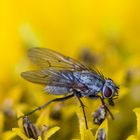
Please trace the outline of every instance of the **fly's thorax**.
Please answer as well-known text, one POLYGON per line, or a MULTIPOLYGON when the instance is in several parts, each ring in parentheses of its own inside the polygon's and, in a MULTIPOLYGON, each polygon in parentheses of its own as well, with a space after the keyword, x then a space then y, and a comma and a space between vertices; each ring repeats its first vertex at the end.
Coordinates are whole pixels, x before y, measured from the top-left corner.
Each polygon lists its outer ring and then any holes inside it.
POLYGON ((100 92, 103 86, 103 82, 100 78, 99 76, 94 74, 89 71, 84 71, 82 72, 74 72, 75 81, 77 84, 77 91, 81 93, 83 97, 84 96, 95 95, 99 92, 100 92))

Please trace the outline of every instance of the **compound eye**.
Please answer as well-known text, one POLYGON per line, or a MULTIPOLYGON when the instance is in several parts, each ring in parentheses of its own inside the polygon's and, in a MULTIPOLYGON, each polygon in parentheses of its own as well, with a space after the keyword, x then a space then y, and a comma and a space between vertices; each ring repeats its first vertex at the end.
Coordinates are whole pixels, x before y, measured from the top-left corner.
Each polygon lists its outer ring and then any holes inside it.
POLYGON ((113 93, 112 94, 112 90, 108 87, 105 87, 104 92, 103 93, 105 98, 111 98, 113 93))

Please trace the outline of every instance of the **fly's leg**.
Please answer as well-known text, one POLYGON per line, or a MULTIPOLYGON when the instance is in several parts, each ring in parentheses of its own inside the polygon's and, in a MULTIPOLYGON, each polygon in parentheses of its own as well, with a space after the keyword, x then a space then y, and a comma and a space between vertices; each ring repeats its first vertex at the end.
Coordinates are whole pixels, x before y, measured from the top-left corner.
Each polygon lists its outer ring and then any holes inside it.
POLYGON ((43 105, 37 108, 26 114, 22 116, 18 117, 18 119, 22 118, 26 116, 28 116, 39 110, 40 110, 46 107, 50 104, 54 102, 57 102, 67 100, 73 97, 74 95, 75 94, 71 94, 71 95, 60 98, 56 98, 49 101, 43 105))
POLYGON ((86 116, 85 109, 84 110, 85 106, 79 96, 79 95, 76 94, 76 96, 78 100, 80 103, 80 105, 82 108, 83 113, 86 127, 86 129, 88 129, 88 125, 86 116))
POLYGON ((104 106, 106 110, 110 115, 113 120, 114 118, 114 116, 113 115, 105 103, 102 97, 100 96, 96 96, 96 97, 100 98, 101 101, 103 106, 104 106))

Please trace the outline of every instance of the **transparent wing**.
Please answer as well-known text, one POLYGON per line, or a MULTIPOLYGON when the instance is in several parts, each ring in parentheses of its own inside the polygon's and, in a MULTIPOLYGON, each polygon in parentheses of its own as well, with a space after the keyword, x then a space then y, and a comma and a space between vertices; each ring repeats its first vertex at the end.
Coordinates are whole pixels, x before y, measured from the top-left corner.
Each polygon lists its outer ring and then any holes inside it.
POLYGON ((101 71, 100 71, 94 66, 92 67, 90 67, 90 68, 92 72, 93 73, 99 76, 102 80, 103 82, 105 79, 105 78, 101 71))
POLYGON ((72 72, 68 71, 56 71, 52 69, 49 68, 49 69, 40 70, 30 71, 25 72, 21 73, 21 76, 28 81, 35 83, 40 84, 46 85, 45 90, 46 92, 54 94, 61 94, 68 93, 72 87, 73 83, 73 79, 72 72))
POLYGON ((30 71, 22 72, 21 75, 25 80, 35 83, 40 84, 44 84, 45 86, 48 82, 49 78, 49 76, 44 74, 43 72, 38 70, 33 70, 35 71, 30 71))
POLYGON ((82 64, 75 60, 71 58, 65 56, 59 53, 49 49, 45 48, 33 48, 29 50, 28 55, 32 62, 38 66, 42 68, 54 67, 58 69, 63 69, 80 70, 88 70, 88 68, 82 64))

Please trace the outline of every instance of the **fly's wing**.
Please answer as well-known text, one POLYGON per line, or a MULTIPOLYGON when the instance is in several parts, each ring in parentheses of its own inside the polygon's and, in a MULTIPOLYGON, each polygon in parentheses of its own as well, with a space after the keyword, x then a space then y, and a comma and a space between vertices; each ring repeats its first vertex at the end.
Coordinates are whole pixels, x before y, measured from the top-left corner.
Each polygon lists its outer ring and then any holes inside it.
POLYGON ((33 48, 29 50, 28 55, 32 62, 41 68, 45 68, 52 67, 56 68, 60 70, 60 69, 79 70, 88 70, 88 68, 82 64, 71 58, 65 56, 59 53, 49 49, 45 48, 33 48))
POLYGON ((101 71, 100 71, 94 66, 90 68, 93 74, 94 73, 96 76, 97 74, 97 77, 103 81, 105 81, 105 78, 101 71))
POLYGON ((44 74, 42 71, 38 70, 33 70, 35 71, 30 71, 22 72, 21 75, 24 79, 33 83, 41 84, 46 85, 49 79, 49 76, 44 74))
POLYGON ((73 79, 72 72, 68 71, 56 71, 52 69, 49 68, 49 69, 40 70, 30 71, 25 72, 21 73, 21 76, 25 79, 31 82, 39 84, 42 84, 46 86, 45 89, 46 92, 54 94, 62 94, 69 93, 69 92, 71 88, 73 83, 73 79))

